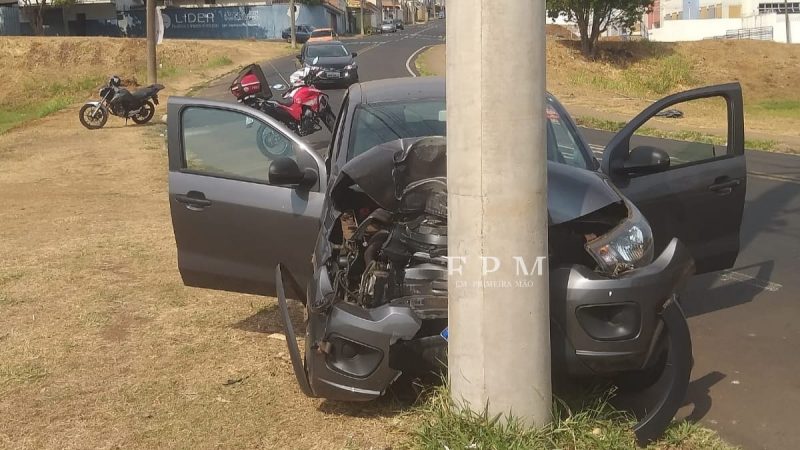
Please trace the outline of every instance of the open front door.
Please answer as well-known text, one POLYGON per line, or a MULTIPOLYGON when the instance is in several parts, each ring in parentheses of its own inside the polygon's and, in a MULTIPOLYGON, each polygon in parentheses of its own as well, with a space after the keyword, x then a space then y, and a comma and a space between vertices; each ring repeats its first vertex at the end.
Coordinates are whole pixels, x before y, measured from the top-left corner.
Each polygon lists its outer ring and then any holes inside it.
POLYGON ((657 253, 674 237, 678 238, 692 251, 698 274, 733 267, 739 250, 739 235, 745 199, 746 185, 742 91, 738 83, 701 88, 672 95, 653 104, 627 124, 606 146, 601 168, 619 189, 636 204, 652 225, 657 253))
POLYGON ((187 286, 270 295, 275 295, 275 267, 279 262, 289 269, 303 287, 312 273, 311 257, 318 230, 327 176, 322 159, 281 125, 259 111, 242 105, 199 99, 171 97, 168 106, 169 172, 169 199, 181 275, 187 286), (306 174, 302 187, 277 185, 274 175, 275 161, 284 166, 289 159, 290 165, 306 174))

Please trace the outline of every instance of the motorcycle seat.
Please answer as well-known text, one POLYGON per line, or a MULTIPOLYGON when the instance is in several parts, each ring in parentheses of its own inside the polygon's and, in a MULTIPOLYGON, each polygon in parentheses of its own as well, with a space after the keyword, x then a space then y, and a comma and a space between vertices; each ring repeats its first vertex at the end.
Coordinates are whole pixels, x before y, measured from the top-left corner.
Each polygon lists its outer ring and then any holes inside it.
POLYGON ((156 94, 165 87, 159 84, 155 84, 146 87, 137 89, 136 91, 132 93, 133 97, 138 100, 144 100, 156 94))

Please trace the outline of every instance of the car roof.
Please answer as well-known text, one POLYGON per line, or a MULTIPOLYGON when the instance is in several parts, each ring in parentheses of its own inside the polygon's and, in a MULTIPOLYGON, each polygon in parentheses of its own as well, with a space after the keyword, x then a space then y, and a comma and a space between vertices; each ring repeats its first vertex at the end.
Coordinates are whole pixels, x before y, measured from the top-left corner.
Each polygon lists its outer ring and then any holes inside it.
MULTIPOLYGON (((407 77, 369 81, 360 83, 352 88, 358 88, 361 99, 360 103, 368 104, 373 103, 390 102, 413 99, 437 99, 446 97, 446 85, 444 77, 434 76, 424 77, 407 77)), ((547 100, 551 102, 558 102, 551 92, 546 91, 547 100)))
POLYGON ((315 31, 324 31, 322 32, 329 31, 333 31, 333 29, 331 28, 315 28, 314 32, 315 31))
MULTIPOLYGON (((336 45, 342 45, 344 44, 340 41, 336 40, 331 40, 327 41, 312 41, 305 44, 308 47, 315 46, 336 45)), ((317 30, 314 31, 318 31, 318 28, 317 30)))
POLYGON ((445 99, 445 79, 441 77, 406 77, 404 78, 386 79, 371 81, 360 83, 359 87, 361 92, 361 102, 366 104, 414 99, 437 98, 445 99))

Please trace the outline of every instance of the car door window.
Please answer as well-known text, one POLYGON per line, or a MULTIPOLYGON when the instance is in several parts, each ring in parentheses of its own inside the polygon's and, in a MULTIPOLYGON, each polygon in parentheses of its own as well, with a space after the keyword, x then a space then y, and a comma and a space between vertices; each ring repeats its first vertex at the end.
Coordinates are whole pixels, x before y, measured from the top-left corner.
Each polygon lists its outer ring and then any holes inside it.
POLYGON ((328 156, 326 160, 326 168, 330 174, 332 161, 338 161, 342 146, 342 141, 344 133, 344 124, 347 120, 345 118, 348 112, 349 100, 349 94, 346 94, 343 101, 333 129, 334 133, 331 140, 328 156))
POLYGON ((585 169, 589 167, 588 161, 578 143, 575 133, 558 110, 553 105, 549 104, 546 107, 546 113, 548 128, 548 158, 549 160, 585 169))
POLYGON ((723 97, 711 97, 688 101, 665 108, 636 130, 631 140, 631 150, 642 146, 655 147, 665 152, 669 157, 671 169, 727 156, 728 120, 728 105, 723 97))
POLYGON ((186 107, 182 113, 183 131, 183 168, 190 172, 219 177, 252 181, 269 184, 269 164, 278 157, 288 157, 297 160, 297 152, 293 142, 280 131, 253 117, 237 111, 202 107, 186 107))

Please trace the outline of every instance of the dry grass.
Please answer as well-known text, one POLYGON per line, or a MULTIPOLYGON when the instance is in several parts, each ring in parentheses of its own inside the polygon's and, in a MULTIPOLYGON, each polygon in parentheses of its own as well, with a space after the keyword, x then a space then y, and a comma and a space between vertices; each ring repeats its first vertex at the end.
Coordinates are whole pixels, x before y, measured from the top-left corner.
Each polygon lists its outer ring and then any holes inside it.
MULTIPOLYGON (((184 288, 178 274, 167 199, 167 163, 163 140, 163 125, 123 126, 124 121, 112 118, 105 129, 89 132, 80 126, 74 106, 0 136, 0 313, 0 448, 346 448, 381 448, 399 440, 403 423, 396 416, 398 408, 390 399, 372 404, 345 405, 305 398, 296 387, 283 341, 268 336, 281 330, 274 299, 184 288)), ((270 50, 268 44, 258 43, 259 57, 240 50, 252 43, 228 42, 233 65, 263 58, 267 51, 281 54, 283 45, 270 50)), ((201 77, 185 73, 170 83, 173 92, 201 77)), ((302 321, 302 310, 296 309, 295 317, 302 321)))
POLYGON ((0 211, 0 309, 0 337, 0 444, 16 448, 152 448, 160 447, 339 448, 350 442, 360 448, 392 442, 397 424, 393 423, 391 403, 343 406, 305 398, 296 388, 283 341, 267 337, 281 330, 274 299, 184 288, 178 275, 166 194, 166 155, 160 141, 161 126, 112 128, 90 133, 79 129, 73 114, 64 113, 45 119, 38 126, 7 134, 0 146, 2 165, 0 211))
MULTIPOLYGON (((785 151, 800 151, 800 69, 800 47, 760 41, 708 41, 673 43, 637 42, 604 42, 598 60, 588 61, 580 55, 576 41, 551 38, 547 40, 548 89, 562 101, 574 116, 584 116, 619 122, 627 121, 653 101, 668 94, 705 85, 738 81, 742 84, 745 102, 745 121, 748 138, 759 141, 778 141, 774 149, 785 151)), ((711 119, 702 111, 688 105, 685 119, 666 128, 678 127, 723 136, 725 123, 711 119)), ((418 59, 428 75, 444 75, 444 46, 432 48, 418 59)))

